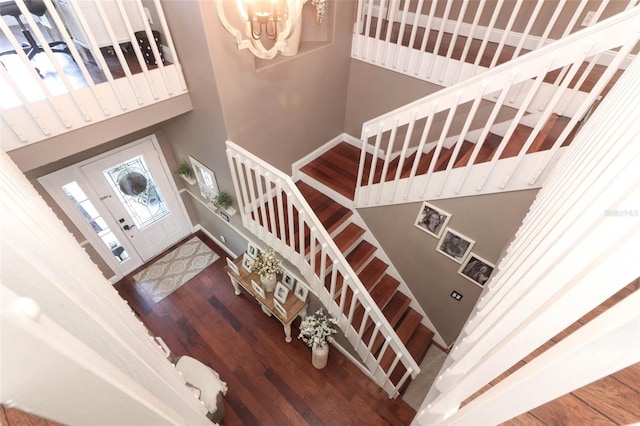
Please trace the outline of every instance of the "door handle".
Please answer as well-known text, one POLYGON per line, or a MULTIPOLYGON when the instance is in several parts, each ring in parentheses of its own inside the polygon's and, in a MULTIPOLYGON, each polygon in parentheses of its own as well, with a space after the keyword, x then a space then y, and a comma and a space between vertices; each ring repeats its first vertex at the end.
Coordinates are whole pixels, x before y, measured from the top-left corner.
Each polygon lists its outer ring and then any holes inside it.
POLYGON ((134 227, 136 226, 134 225, 124 225, 123 228, 125 230, 129 230, 133 228, 134 227))

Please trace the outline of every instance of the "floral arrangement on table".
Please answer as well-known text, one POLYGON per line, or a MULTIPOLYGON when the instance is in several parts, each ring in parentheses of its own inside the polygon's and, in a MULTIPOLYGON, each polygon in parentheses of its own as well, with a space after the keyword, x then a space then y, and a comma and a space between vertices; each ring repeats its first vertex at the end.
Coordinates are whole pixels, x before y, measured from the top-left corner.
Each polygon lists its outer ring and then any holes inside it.
POLYGON ((337 321, 334 317, 326 316, 320 308, 314 315, 308 316, 300 323, 300 331, 298 338, 302 340, 310 347, 314 347, 316 346, 323 347, 334 341, 333 335, 337 333, 337 321))
POLYGON ((261 276, 268 276, 274 274, 282 273, 282 269, 281 264, 282 260, 277 257, 275 253, 272 249, 268 249, 260 252, 254 261, 252 265, 252 272, 256 273, 261 276))

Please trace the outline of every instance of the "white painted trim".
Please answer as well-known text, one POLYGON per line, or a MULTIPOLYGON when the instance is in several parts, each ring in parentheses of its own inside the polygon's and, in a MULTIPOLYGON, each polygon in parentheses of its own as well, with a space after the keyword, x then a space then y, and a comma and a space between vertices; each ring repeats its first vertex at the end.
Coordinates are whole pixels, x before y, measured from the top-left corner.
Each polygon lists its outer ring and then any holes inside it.
POLYGON ((239 256, 234 253, 223 243, 216 238, 205 228, 202 225, 198 224, 194 226, 194 231, 201 231, 204 233, 221 248, 231 257, 235 259, 239 256))

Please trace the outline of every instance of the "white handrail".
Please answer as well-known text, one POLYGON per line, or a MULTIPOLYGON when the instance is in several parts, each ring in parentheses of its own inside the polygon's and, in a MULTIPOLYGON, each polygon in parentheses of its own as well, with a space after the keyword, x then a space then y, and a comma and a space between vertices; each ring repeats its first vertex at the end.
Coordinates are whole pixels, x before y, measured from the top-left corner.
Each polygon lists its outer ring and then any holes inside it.
POLYGON ((414 377, 421 370, 383 314, 305 199, 291 178, 266 162, 231 141, 227 141, 227 155, 238 200, 238 210, 246 227, 298 267, 307 280, 311 290, 320 300, 331 314, 337 317, 340 326, 379 385, 392 397, 396 397, 400 389, 409 376, 414 377), (390 377, 397 363, 401 363, 406 370, 399 382, 392 382, 390 377), (359 304, 365 309, 366 313, 359 325, 353 324, 354 313, 359 304), (378 334, 386 340, 377 358, 372 350, 378 334), (362 335, 368 325, 373 325, 375 330, 368 343, 362 341, 362 335), (392 365, 385 370, 380 364, 383 357, 388 358, 389 354, 393 354, 392 365), (295 242, 294 208, 298 213, 299 240, 295 242), (326 284, 327 260, 331 262, 330 282, 327 290, 326 284), (343 279, 342 286, 338 290, 338 273, 343 279), (309 239, 307 248, 304 230, 308 230, 309 239), (289 220, 286 229, 284 214, 285 209, 289 220), (316 255, 320 260, 320 265, 316 265, 316 255), (274 209, 274 198, 277 205, 274 209))

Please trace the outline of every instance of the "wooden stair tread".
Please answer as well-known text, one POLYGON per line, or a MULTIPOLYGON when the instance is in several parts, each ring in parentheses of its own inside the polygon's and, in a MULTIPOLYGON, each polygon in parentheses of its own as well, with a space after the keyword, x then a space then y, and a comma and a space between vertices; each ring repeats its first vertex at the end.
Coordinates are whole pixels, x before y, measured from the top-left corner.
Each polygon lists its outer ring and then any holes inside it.
POLYGON ((409 307, 405 315, 404 315, 396 328, 396 333, 403 343, 407 344, 420 323, 423 317, 422 315, 412 308, 409 307))
MULTIPOLYGON (((422 324, 419 324, 406 345, 407 349, 416 363, 420 365, 426 354, 432 342, 434 334, 432 331, 422 324)), ((398 364, 390 376, 391 381, 394 383, 398 383, 402 378, 407 370, 402 364, 398 364)), ((411 377, 408 378, 399 390, 401 394, 406 390, 411 381, 411 377)))
POLYGON ((342 253, 344 253, 356 243, 364 234, 365 230, 361 227, 352 222, 350 222, 337 236, 333 238, 335 243, 342 253))
POLYGON ((434 172, 441 171, 445 170, 451 156, 453 152, 453 147, 451 148, 447 148, 443 147, 441 150, 434 169, 434 172))
POLYGON ((409 352, 418 364, 423 360, 426 353, 430 346, 434 336, 434 332, 422 324, 419 324, 407 343, 406 346, 409 352))
MULTIPOLYGON (((416 330, 422 319, 422 315, 420 314, 412 308, 408 308, 407 312, 402 318, 400 322, 395 329, 397 335, 405 345, 408 343, 411 337, 416 330)), ((388 351, 382 357, 380 365, 384 371, 388 370, 395 358, 395 353, 388 351)))
POLYGON ((360 156, 360 149, 353 146, 345 142, 341 142, 309 163, 301 167, 300 171, 313 178, 344 196, 352 200, 355 193, 355 186, 360 156))
POLYGON ((382 311, 385 316, 390 324, 395 327, 395 326, 402 317, 403 316, 411 301, 407 296, 400 292, 396 292, 389 302, 385 306, 382 311))
MULTIPOLYGON (((551 149, 560 135, 564 130, 570 121, 569 117, 560 116, 553 113, 530 147, 527 153, 539 152, 551 149)), ((567 137, 565 141, 570 141, 571 137, 567 137)))
POLYGON ((478 164, 490 161, 492 160, 494 154, 502 139, 502 137, 493 133, 489 133, 486 138, 478 154, 474 163, 478 164))
POLYGON ((385 274, 379 282, 373 289, 370 293, 371 296, 374 300, 379 308, 383 309, 392 297, 398 288, 401 283, 396 279, 387 274, 385 274))
MULTIPOLYGON (((347 252, 362 236, 365 232, 364 229, 352 222, 350 222, 337 236, 333 238, 334 241, 343 254, 347 252)), ((319 275, 321 271, 321 259, 322 255, 319 251, 315 256, 315 272, 319 275)), ((327 254, 325 264, 326 269, 328 272, 331 264, 330 258, 327 254)))
POLYGON ((368 291, 370 291, 378 282, 381 279, 388 267, 386 263, 379 258, 375 257, 364 267, 360 273, 358 273, 358 277, 368 291))
POLYGON ((377 250, 377 248, 364 239, 346 256, 346 259, 356 273, 362 268, 373 255, 377 250))
MULTIPOLYGON (((473 151, 475 144, 467 140, 463 140, 462 145, 455 161, 453 168, 457 167, 461 167, 466 165, 473 151)), ((451 147, 454 148, 456 147, 451 147)))
MULTIPOLYGON (((416 171, 416 175, 418 175, 426 173, 431 162, 434 153, 433 149, 428 152, 421 155, 418 164, 416 171)), ((400 178, 407 178, 410 176, 414 161, 417 154, 414 153, 406 160, 403 166, 403 171, 400 178)))
POLYGON ((329 197, 302 181, 297 181, 296 185, 318 217, 327 231, 331 233, 349 218, 353 214, 351 210, 337 203, 329 197))
POLYGON ((500 159, 510 158, 518 155, 519 154, 527 139, 531 133, 533 129, 527 126, 522 125, 518 124, 516 128, 508 142, 505 148, 500 156, 500 159))
MULTIPOLYGON (((393 297, 391 299, 381 311, 391 326, 395 328, 396 324, 400 321, 410 304, 411 299, 399 291, 394 293, 393 297)), ((374 354, 381 348, 384 339, 378 334, 374 343, 372 346, 372 351, 374 354)), ((363 336, 363 339, 367 344, 372 336, 374 328, 371 326, 363 336)))

